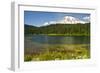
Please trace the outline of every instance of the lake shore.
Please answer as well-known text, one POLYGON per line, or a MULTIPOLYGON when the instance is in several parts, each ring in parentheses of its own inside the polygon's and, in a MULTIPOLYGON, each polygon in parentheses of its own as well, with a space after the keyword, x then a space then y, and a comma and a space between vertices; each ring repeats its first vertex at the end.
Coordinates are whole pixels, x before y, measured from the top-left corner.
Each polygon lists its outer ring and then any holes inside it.
POLYGON ((90 45, 88 44, 81 44, 73 45, 75 44, 65 45, 67 44, 59 45, 49 45, 45 44, 45 48, 37 54, 25 54, 24 59, 24 60, 28 62, 29 61, 40 61, 55 60, 68 60, 83 59, 89 59, 90 57, 90 45))
MULTIPOLYGON (((80 39, 79 38, 79 36, 72 37, 68 36, 69 37, 71 38, 67 38, 66 37, 65 35, 63 40, 63 37, 62 39, 58 38, 57 40, 56 36, 48 36, 52 39, 51 41, 49 37, 48 39, 49 39, 48 41, 46 40, 46 42, 41 42, 45 40, 43 39, 45 35, 41 34, 40 33, 40 38, 37 34, 33 35, 32 34, 30 35, 26 35, 24 39, 25 39, 24 41, 25 45, 24 48, 24 61, 28 62, 31 61, 41 61, 56 60, 70 60, 85 59, 89 59, 90 57, 90 46, 89 42, 87 43, 85 42, 84 44, 83 41, 87 41, 88 40, 84 38, 84 40, 82 37, 82 40, 80 39), (79 44, 78 40, 75 38, 78 37, 78 38, 80 41, 80 42, 79 44), (33 37, 33 36, 35 36, 34 40, 33 37), (77 44, 72 44, 72 43, 76 43, 77 44), (51 38, 55 37, 54 39, 51 38), (38 36, 39 38, 36 37, 38 36), (66 40, 68 39, 68 41, 66 40), (50 44, 49 42, 50 40, 50 44)), ((47 39, 47 36, 49 35, 46 35, 46 39, 47 39)), ((87 38, 87 36, 85 36, 86 38, 87 38)), ((61 37, 63 36, 59 36, 61 37)), ((88 35, 88 39, 89 37, 88 35)))
POLYGON ((25 36, 29 36, 38 35, 46 36, 44 35, 49 36, 91 36, 88 34, 25 34, 25 36))

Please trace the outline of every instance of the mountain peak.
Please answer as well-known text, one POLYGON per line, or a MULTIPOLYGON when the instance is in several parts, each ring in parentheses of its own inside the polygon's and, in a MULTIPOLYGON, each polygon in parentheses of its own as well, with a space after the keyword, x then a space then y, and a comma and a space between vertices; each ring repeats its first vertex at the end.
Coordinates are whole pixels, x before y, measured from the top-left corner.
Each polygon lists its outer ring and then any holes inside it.
POLYGON ((70 16, 65 16, 64 19, 64 23, 75 24, 80 23, 84 24, 85 22, 81 20, 80 20, 77 18, 70 16))
POLYGON ((42 25, 44 25, 57 24, 78 24, 79 23, 84 24, 88 22, 86 22, 81 20, 75 17, 71 16, 66 16, 64 17, 63 18, 63 19, 59 21, 54 21, 46 22, 42 25))
POLYGON ((63 19, 57 22, 58 23, 71 24, 79 24, 77 23, 85 24, 86 22, 79 19, 72 16, 65 16, 63 19))

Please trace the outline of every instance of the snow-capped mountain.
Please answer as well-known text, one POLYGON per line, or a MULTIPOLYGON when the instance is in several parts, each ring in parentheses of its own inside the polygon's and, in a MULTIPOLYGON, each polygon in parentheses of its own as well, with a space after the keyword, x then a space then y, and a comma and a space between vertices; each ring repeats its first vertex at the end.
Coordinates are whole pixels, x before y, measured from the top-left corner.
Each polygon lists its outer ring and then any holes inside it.
POLYGON ((57 23, 61 23, 70 24, 75 24, 80 23, 85 24, 87 22, 77 19, 79 18, 77 18, 70 16, 65 16, 62 20, 57 22, 57 23))
POLYGON ((45 22, 43 25, 46 26, 44 25, 57 24, 75 24, 79 23, 84 24, 88 22, 84 21, 83 21, 75 17, 69 16, 65 16, 62 20, 56 21, 45 22))

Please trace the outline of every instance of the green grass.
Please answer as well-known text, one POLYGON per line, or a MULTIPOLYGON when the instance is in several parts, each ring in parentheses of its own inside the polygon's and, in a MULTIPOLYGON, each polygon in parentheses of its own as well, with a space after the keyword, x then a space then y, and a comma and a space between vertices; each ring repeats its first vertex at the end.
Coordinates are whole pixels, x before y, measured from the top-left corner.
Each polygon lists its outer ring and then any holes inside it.
POLYGON ((41 35, 54 36, 90 36, 90 34, 31 34, 27 35, 24 36, 28 36, 37 35, 41 35))
POLYGON ((91 36, 88 34, 46 34, 49 36, 91 36))
POLYGON ((40 61, 55 60, 64 60, 79 59, 89 59, 90 57, 90 51, 89 44, 85 44, 81 45, 83 44, 73 45, 68 45, 64 44, 66 45, 50 45, 46 48, 44 48, 45 50, 44 51, 39 53, 40 54, 25 54, 24 57, 24 61, 40 61))

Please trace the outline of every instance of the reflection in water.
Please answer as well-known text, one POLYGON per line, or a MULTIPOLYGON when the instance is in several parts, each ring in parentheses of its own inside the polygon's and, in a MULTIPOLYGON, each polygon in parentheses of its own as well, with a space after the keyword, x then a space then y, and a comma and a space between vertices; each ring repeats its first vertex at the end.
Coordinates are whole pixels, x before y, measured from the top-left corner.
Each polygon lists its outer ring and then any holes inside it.
POLYGON ((88 36, 54 36, 40 35, 33 35, 32 37, 32 41, 42 44, 47 44, 45 43, 52 44, 89 44, 90 42, 90 37, 88 36))

